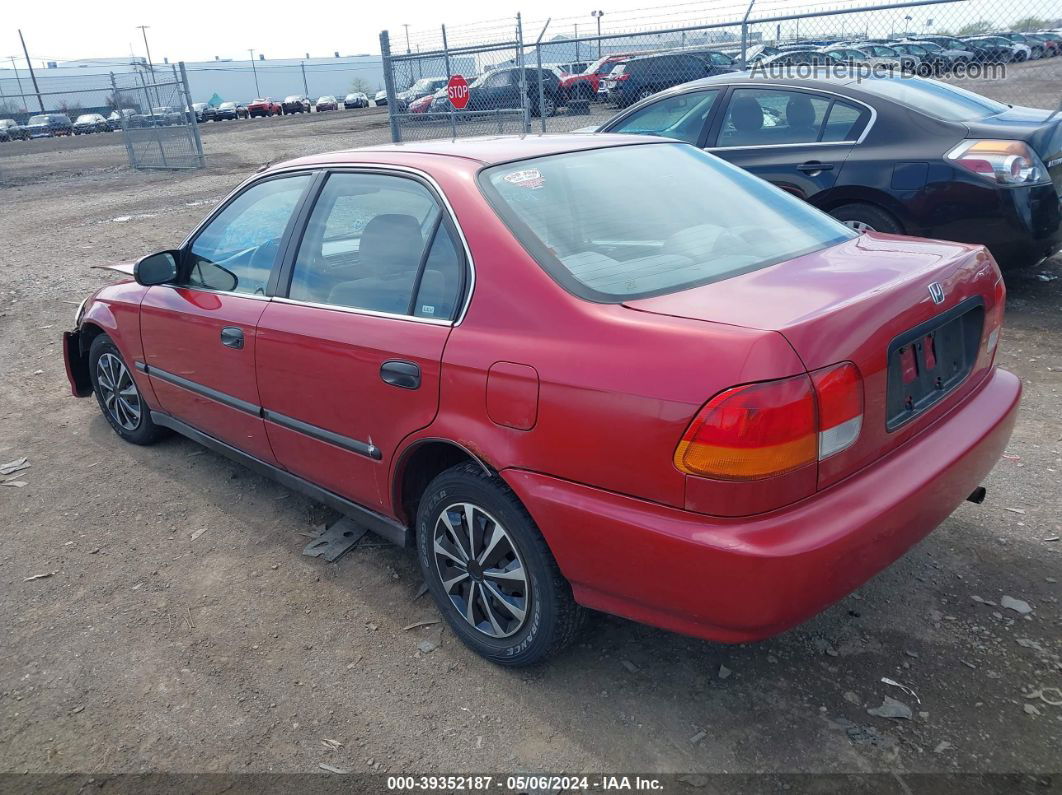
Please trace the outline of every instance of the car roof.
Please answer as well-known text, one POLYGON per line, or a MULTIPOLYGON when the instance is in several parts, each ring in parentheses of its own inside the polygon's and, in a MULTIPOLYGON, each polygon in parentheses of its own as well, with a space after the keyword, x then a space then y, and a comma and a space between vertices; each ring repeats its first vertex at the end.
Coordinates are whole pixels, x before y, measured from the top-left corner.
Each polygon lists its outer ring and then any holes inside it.
POLYGON ((441 157, 458 158, 486 166, 519 160, 586 150, 623 146, 668 143, 676 143, 667 139, 656 139, 645 136, 622 134, 559 134, 555 135, 523 135, 487 136, 370 146, 315 155, 278 164, 268 171, 305 166, 340 165, 347 163, 423 164, 425 157, 441 157))
POLYGON ((691 81, 657 93, 651 99, 655 101, 663 97, 672 96, 701 89, 729 85, 751 84, 787 88, 837 92, 839 90, 852 99, 866 103, 878 104, 885 103, 895 105, 895 101, 881 95, 860 89, 860 83, 880 78, 861 76, 857 74, 848 75, 837 74, 834 67, 822 67, 817 70, 819 77, 775 77, 749 72, 731 72, 691 81))

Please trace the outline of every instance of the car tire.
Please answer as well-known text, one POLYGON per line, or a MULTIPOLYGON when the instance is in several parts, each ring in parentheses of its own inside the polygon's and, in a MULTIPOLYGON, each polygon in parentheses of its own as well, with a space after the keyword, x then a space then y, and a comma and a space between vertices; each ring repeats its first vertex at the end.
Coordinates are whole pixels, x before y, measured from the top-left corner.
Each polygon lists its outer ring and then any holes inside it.
POLYGON ((832 216, 857 232, 873 231, 894 234, 905 234, 902 225, 888 212, 874 205, 863 203, 850 203, 834 208, 828 212, 832 216))
POLYGON ((141 445, 152 444, 164 435, 164 430, 152 421, 147 403, 143 400, 130 368, 109 336, 100 333, 92 342, 89 353, 89 372, 94 393, 104 417, 119 436, 130 443, 141 445))
POLYGON ((571 644, 586 620, 586 610, 575 603, 571 589, 528 511, 503 481, 473 462, 447 469, 431 481, 421 498, 416 522, 418 559, 430 593, 454 634, 472 651, 499 665, 515 667, 535 664, 571 644), (471 536, 466 532, 469 524, 474 528, 471 536), (498 571, 497 578, 485 572, 498 571), (461 563, 472 558, 471 566, 461 563))

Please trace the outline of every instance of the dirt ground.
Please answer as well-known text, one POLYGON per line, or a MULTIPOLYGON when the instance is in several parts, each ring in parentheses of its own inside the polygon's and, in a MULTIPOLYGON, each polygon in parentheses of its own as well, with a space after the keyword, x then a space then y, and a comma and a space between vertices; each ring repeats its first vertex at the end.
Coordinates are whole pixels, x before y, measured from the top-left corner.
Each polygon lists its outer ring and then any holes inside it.
POLYGON ((548 665, 515 672, 490 666, 436 626, 404 631, 407 624, 437 618, 410 554, 368 538, 334 565, 302 556, 306 533, 329 516, 324 509, 178 437, 145 449, 122 443, 91 401, 69 397, 60 350, 60 333, 71 326, 76 303, 113 276, 92 267, 173 246, 229 190, 264 162, 381 139, 386 116, 371 112, 217 125, 205 135, 210 167, 187 173, 133 173, 124 166, 121 142, 0 149, 0 321, 0 464, 25 455, 32 466, 11 476, 26 486, 0 485, 0 772, 321 772, 321 763, 354 772, 631 771, 691 773, 1058 772, 1062 755, 1062 710, 1032 693, 1062 684, 1062 540, 1062 261, 1008 276, 1009 308, 998 362, 1025 379, 1025 398, 1013 440, 988 481, 985 505, 966 504, 893 567, 812 621, 774 640, 745 646, 714 645, 597 614, 578 645, 548 665), (887 696, 911 706, 909 721, 872 716, 887 696), (1026 601, 1033 609, 1025 616, 1000 605, 1004 595, 1026 601), (425 638, 440 642, 430 654, 417 651, 425 638), (916 696, 881 681, 885 677, 912 688, 916 696), (94 149, 114 148, 112 161, 94 149))

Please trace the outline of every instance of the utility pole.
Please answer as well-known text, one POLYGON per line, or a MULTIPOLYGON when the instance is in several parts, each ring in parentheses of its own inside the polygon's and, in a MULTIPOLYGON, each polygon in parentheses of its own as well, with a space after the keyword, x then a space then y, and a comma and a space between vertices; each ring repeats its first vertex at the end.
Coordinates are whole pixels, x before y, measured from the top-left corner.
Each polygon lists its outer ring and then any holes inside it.
POLYGON ((403 23, 403 27, 405 28, 405 36, 407 47, 407 55, 411 54, 411 51, 409 35, 409 29, 410 25, 407 23, 403 23))
POLYGON ((143 39, 145 46, 148 68, 151 75, 151 82, 155 87, 154 94, 155 92, 156 105, 162 106, 158 91, 157 81, 155 76, 154 69, 147 38, 146 30, 151 26, 141 25, 136 27, 141 30, 143 39))
POLYGON ((309 98, 309 94, 307 78, 306 74, 305 63, 301 62, 300 64, 301 68, 304 85, 304 91, 307 98, 309 98))
POLYGON ((18 31, 22 45, 27 65, 29 69, 34 88, 38 101, 41 113, 45 113, 43 102, 36 79, 34 70, 28 54, 28 50, 20 28, 18 31))
POLYGON ((575 52, 574 62, 576 63, 580 62, 579 53, 578 23, 574 23, 575 52))
POLYGON ((254 49, 249 49, 250 57, 254 79, 256 91, 256 98, 260 98, 261 94, 258 83, 255 63, 254 56, 255 52, 254 49))
POLYGON ((599 59, 602 54, 601 29, 601 21, 604 15, 603 10, 594 10, 592 13, 592 17, 596 18, 598 39, 597 44, 598 53, 597 54, 599 59))

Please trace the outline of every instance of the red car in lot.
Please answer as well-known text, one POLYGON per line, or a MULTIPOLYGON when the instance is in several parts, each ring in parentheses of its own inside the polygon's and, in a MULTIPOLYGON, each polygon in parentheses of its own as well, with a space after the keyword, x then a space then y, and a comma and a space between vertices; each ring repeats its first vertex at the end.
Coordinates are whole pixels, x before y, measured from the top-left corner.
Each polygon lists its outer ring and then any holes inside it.
POLYGON ((262 116, 262 117, 278 115, 282 114, 283 110, 281 104, 274 101, 270 98, 257 98, 247 105, 249 117, 253 118, 257 116, 262 116))
POLYGON ((627 53, 623 54, 613 54, 602 57, 588 66, 582 73, 567 75, 560 80, 560 87, 565 96, 572 100, 594 100, 598 97, 601 86, 601 82, 611 71, 614 66, 632 57, 638 53, 627 53))
POLYGON ((314 497, 400 544, 415 547, 430 592, 458 638, 487 658, 510 666, 534 662, 572 641, 588 607, 708 639, 741 643, 778 633, 825 608, 895 560, 966 500, 984 497, 980 485, 1009 440, 1021 392, 1019 379, 993 365, 1006 295, 998 267, 984 247, 853 231, 798 199, 690 145, 645 137, 576 135, 402 144, 308 157, 272 167, 246 181, 178 247, 118 268, 136 277, 98 290, 78 310, 75 330, 63 336, 72 394, 95 395, 106 420, 124 440, 146 445, 169 428, 314 497))

